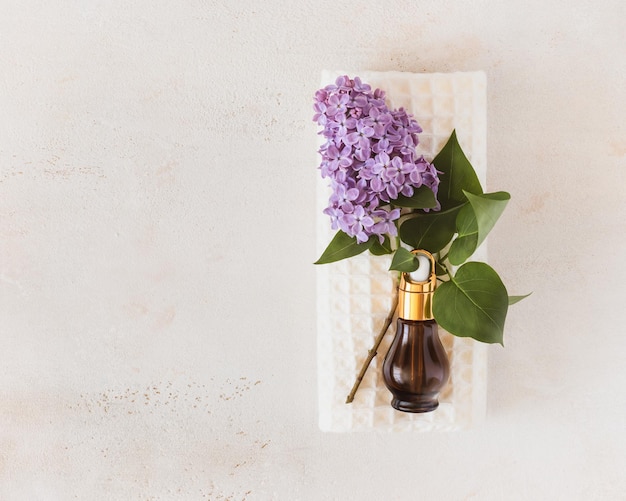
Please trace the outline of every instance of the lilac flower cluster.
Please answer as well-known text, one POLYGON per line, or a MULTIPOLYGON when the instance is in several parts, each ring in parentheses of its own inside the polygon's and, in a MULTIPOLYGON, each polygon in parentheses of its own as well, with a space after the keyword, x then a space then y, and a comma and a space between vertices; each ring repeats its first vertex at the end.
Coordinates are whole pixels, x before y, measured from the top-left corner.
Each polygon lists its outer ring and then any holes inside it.
POLYGON ((315 98, 313 119, 324 129, 320 132, 327 140, 319 151, 322 157, 320 167, 322 178, 329 178, 332 191, 325 213, 330 216, 332 229, 340 229, 360 243, 366 242, 372 235, 377 235, 382 244, 385 233, 394 236, 398 233, 394 223, 400 216, 400 209, 389 206, 400 194, 411 198, 415 189, 425 185, 437 195, 439 181, 435 167, 416 153, 417 135, 422 130, 414 119, 403 109, 389 110, 384 102, 385 92, 379 89, 372 92, 371 87, 356 77, 340 76, 335 83, 317 91, 315 98))

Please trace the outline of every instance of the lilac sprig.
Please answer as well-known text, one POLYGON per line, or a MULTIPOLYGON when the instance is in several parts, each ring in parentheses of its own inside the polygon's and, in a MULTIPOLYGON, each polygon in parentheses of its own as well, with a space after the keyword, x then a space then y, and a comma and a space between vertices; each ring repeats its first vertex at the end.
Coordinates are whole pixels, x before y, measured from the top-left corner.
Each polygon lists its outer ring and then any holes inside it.
POLYGON ((433 192, 436 198, 439 180, 435 167, 417 154, 418 135, 422 130, 412 116, 403 109, 389 110, 386 104, 384 91, 377 89, 372 92, 371 87, 356 77, 340 76, 334 83, 316 91, 313 118, 323 129, 319 132, 326 140, 319 150, 322 160, 319 167, 323 178, 329 178, 332 191, 328 206, 323 212, 330 217, 332 229, 341 230, 362 244, 375 234, 383 244, 385 234, 391 237, 398 235, 395 222, 400 216, 401 210, 393 207, 393 202, 401 195, 410 198, 419 187, 426 186, 433 192))

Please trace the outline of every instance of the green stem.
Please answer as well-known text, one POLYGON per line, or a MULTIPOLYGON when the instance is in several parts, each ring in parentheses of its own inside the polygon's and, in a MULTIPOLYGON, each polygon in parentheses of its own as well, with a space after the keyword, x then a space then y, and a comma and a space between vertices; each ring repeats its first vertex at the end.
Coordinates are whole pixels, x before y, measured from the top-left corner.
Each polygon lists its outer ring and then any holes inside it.
POLYGON ((454 281, 454 277, 448 268, 443 262, 443 260, 439 260, 438 263, 444 270, 445 271, 445 275, 447 275, 451 281, 454 281))
POLYGON ((401 245, 401 241, 399 236, 396 236, 395 239, 395 249, 393 250, 397 250, 401 245))

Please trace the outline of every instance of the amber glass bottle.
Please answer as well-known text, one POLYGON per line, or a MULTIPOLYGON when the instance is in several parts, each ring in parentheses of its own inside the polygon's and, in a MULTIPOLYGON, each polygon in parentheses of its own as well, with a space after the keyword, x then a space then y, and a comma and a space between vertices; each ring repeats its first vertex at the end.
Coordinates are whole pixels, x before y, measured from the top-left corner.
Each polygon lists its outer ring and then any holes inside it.
POLYGON ((438 397, 449 376, 449 364, 447 355, 438 335, 438 327, 432 314, 432 299, 436 284, 436 276, 434 272, 434 260, 431 254, 419 249, 413 253, 424 255, 428 258, 420 261, 420 269, 425 265, 429 269, 420 271, 423 279, 414 280, 407 272, 402 274, 399 287, 399 303, 396 335, 383 363, 383 376, 385 384, 393 396, 391 404, 397 410, 416 413, 433 411, 439 406, 438 397))

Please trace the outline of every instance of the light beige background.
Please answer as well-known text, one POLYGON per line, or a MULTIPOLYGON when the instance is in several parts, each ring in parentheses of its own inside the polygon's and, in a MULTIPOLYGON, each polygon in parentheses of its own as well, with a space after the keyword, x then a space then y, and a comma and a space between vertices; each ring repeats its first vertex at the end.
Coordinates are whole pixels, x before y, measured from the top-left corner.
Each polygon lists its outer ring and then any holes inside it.
POLYGON ((390 2, 73 1, 0 1, 0 500, 271 500, 536 500, 624 500, 626 396, 624 302, 626 108, 625 9, 623 1, 390 2), (514 198, 490 240, 491 261, 514 293, 535 292, 509 314, 505 348, 491 347, 487 422, 481 428, 456 434, 323 434, 317 430, 315 357, 314 208, 316 175, 315 126, 311 121, 311 98, 324 67, 425 72, 484 69, 488 77, 488 182, 491 190, 508 189, 514 198))

